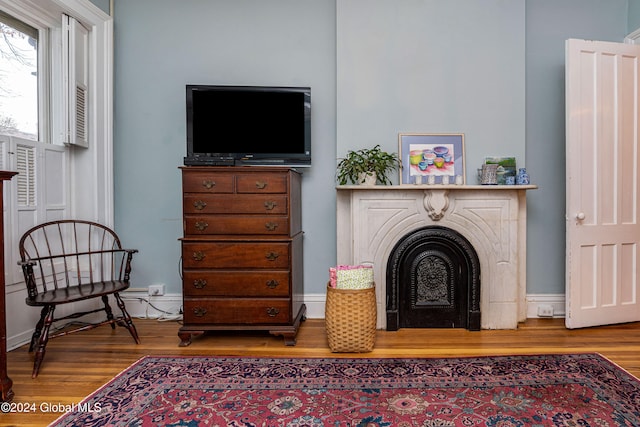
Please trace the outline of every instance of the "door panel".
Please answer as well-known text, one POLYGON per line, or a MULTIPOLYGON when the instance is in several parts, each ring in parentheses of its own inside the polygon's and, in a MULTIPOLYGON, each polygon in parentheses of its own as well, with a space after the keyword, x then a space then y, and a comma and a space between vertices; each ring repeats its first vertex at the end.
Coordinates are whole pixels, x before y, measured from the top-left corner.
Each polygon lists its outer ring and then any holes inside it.
POLYGON ((566 325, 571 328, 635 321, 640 320, 638 252, 637 247, 640 236, 640 226, 638 222, 638 91, 639 85, 638 62, 640 46, 579 40, 568 40, 566 47, 566 87, 567 135, 566 154, 567 176, 567 210, 566 214, 567 254, 566 325))

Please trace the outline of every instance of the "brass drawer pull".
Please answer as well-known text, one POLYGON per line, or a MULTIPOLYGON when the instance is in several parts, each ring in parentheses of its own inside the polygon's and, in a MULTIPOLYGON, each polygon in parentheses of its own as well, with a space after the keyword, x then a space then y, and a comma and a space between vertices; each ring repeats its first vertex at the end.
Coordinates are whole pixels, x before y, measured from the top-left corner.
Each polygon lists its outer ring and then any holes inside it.
POLYGON ((207 284, 207 280, 203 279, 196 279, 195 281, 194 279, 193 286, 197 289, 203 289, 207 284))
POLYGON ((193 259, 196 261, 203 261, 206 256, 204 252, 200 251, 197 251, 193 253, 193 259))
POLYGON ((266 188, 267 187, 267 183, 262 181, 257 181, 256 184, 257 189, 261 189, 261 190, 266 188))
POLYGON ((271 289, 274 289, 279 286, 279 282, 277 280, 271 279, 266 282, 266 286, 271 289))
POLYGON ((194 316, 198 317, 202 317, 206 315, 207 314, 207 310, 205 308, 201 307, 195 307, 193 310, 193 312, 194 316))
POLYGON ((209 225, 207 222, 203 221, 196 221, 195 226, 196 229, 200 231, 204 231, 209 225))
POLYGON ((216 184, 215 181, 209 180, 204 180, 202 184, 206 189, 210 189, 214 187, 215 187, 216 184))
POLYGON ((278 226, 278 223, 272 222, 268 222, 265 224, 265 228, 269 231, 275 231, 278 226))
POLYGON ((280 255, 276 252, 269 252, 264 256, 270 261, 276 261, 279 256, 280 255))
POLYGON ((265 201, 264 204, 266 210, 273 210, 277 205, 278 204, 274 201, 265 201))
POLYGON ((274 307, 271 307, 267 308, 266 312, 269 317, 276 317, 280 312, 280 310, 274 307))
POLYGON ((194 208, 197 210, 202 210, 207 206, 206 202, 202 201, 203 200, 198 200, 193 203, 194 208))

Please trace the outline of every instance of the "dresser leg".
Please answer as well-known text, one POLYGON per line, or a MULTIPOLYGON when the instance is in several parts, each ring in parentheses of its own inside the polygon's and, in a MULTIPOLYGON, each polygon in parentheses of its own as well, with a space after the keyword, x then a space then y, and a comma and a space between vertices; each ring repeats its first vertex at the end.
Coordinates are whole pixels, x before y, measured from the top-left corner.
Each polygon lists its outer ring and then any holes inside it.
POLYGON ((297 329, 286 328, 288 329, 275 329, 269 330, 269 334, 276 336, 281 336, 284 338, 284 342, 286 346, 296 346, 296 341, 297 329))
POLYGON ((203 331, 195 331, 185 332, 181 331, 177 334, 181 340, 181 341, 179 345, 181 347, 185 347, 190 345, 192 341, 192 337, 196 335, 201 335, 205 332, 203 331))
POLYGON ((286 333, 281 334, 284 338, 284 342, 286 346, 295 346, 296 344, 296 340, 297 330, 296 332, 290 333, 284 334, 286 333))
POLYGON ((286 346, 296 346, 296 336, 301 322, 306 320, 306 305, 302 304, 296 317, 292 325, 283 327, 279 329, 271 329, 269 333, 276 336, 280 335, 284 337, 284 341, 286 346))

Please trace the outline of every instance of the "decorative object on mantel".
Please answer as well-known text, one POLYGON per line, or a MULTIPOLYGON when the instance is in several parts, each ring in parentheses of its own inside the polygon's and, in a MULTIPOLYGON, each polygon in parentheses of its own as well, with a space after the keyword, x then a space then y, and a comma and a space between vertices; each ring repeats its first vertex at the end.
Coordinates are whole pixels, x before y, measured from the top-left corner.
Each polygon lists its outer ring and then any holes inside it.
POLYGON ((367 148, 354 151, 348 151, 346 157, 342 158, 337 166, 337 180, 340 185, 345 185, 350 182, 356 184, 375 185, 377 181, 385 185, 390 185, 388 174, 396 169, 401 169, 401 161, 396 153, 389 153, 381 149, 379 144, 372 148, 367 148))
POLYGON ((526 168, 520 168, 518 174, 516 178, 516 181, 518 185, 529 185, 530 183, 530 178, 526 170, 526 168))
POLYGON ((498 164, 482 164, 481 185, 494 185, 498 184, 497 179, 497 172, 498 164))
POLYGON ((419 177, 423 183, 426 175, 428 184, 443 184, 443 177, 447 176, 450 183, 454 182, 455 176, 461 176, 464 184, 464 134, 427 134, 399 133, 399 151, 402 162, 405 166, 400 172, 400 184, 416 183, 419 177))
POLYGON ((485 158, 484 164, 498 164, 497 173, 497 185, 506 185, 507 177, 511 176, 515 177, 517 173, 516 162, 516 158, 512 156, 489 156, 485 158))

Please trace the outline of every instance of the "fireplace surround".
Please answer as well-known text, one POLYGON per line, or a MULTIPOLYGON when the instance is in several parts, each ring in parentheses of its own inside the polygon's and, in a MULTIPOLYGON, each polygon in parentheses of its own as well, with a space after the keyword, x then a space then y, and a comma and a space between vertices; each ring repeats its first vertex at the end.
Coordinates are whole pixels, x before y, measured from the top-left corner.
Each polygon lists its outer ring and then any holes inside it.
POLYGON ((428 226, 438 226, 458 232, 472 246, 478 257, 480 273, 479 317, 481 329, 516 329, 518 322, 526 320, 526 191, 537 188, 533 185, 506 186, 458 185, 403 185, 381 186, 348 185, 337 187, 337 264, 373 264, 376 289, 378 329, 387 329, 388 286, 387 281, 387 267, 394 248, 403 237, 428 226))

